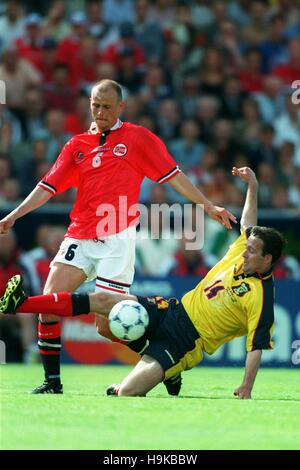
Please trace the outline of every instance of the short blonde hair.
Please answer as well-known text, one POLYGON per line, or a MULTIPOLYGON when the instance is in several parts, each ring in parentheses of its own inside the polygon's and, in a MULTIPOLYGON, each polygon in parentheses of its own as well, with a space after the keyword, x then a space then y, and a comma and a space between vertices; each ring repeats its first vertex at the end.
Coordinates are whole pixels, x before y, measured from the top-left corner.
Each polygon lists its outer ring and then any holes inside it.
POLYGON ((116 81, 109 79, 104 79, 98 82, 93 86, 91 94, 93 94, 94 89, 99 89, 100 87, 102 91, 114 90, 116 92, 117 96, 119 102, 123 100, 122 89, 120 85, 116 81))

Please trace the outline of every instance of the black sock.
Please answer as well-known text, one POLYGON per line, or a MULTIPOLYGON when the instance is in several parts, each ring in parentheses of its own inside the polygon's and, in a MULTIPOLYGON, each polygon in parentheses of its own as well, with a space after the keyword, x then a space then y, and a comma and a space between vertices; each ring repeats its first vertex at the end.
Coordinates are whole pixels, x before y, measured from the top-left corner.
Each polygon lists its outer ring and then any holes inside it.
POLYGON ((46 356, 42 354, 41 355, 42 363, 44 368, 45 378, 46 382, 52 382, 59 383, 61 382, 60 377, 60 356, 46 356))
POLYGON ((60 383, 60 352, 61 348, 60 327, 60 322, 55 321, 53 322, 46 323, 39 321, 38 330, 38 344, 45 375, 45 379, 48 381, 54 381, 60 383))
POLYGON ((88 314, 90 313, 90 309, 89 294, 84 294, 72 293, 72 300, 73 316, 81 315, 84 314, 88 314))

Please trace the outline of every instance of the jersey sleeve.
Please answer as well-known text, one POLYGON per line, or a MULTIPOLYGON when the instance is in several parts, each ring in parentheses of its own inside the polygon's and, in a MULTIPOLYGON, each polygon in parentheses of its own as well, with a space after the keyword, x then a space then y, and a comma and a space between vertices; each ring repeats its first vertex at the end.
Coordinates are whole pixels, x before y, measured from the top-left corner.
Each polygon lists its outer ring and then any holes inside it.
POLYGON ((162 140, 145 128, 141 127, 138 134, 136 141, 138 156, 137 162, 138 170, 146 177, 161 184, 166 182, 180 172, 180 170, 172 156, 171 156, 162 140))
POLYGON ((245 249, 246 242, 248 235, 248 231, 244 231, 229 247, 228 251, 227 251, 222 259, 222 261, 226 259, 230 258, 232 261, 241 256, 243 252, 245 249))
POLYGON ((75 164, 74 155, 75 151, 76 151, 75 147, 76 141, 72 139, 66 143, 56 161, 52 167, 38 184, 39 187, 41 187, 54 195, 65 191, 73 186, 76 187, 78 184, 79 175, 78 170, 75 164))
POLYGON ((255 291, 255 295, 252 299, 250 304, 246 306, 248 322, 248 330, 246 344, 247 353, 248 352, 261 349, 273 349, 272 336, 274 328, 274 288, 273 279, 270 277, 267 281, 262 281, 259 289, 255 291))
POLYGON ((229 258, 232 260, 236 260, 235 259, 240 257, 244 251, 245 249, 246 241, 247 239, 250 235, 252 227, 248 227, 245 231, 243 231, 240 235, 229 247, 228 251, 227 251, 222 259, 222 261, 229 258))

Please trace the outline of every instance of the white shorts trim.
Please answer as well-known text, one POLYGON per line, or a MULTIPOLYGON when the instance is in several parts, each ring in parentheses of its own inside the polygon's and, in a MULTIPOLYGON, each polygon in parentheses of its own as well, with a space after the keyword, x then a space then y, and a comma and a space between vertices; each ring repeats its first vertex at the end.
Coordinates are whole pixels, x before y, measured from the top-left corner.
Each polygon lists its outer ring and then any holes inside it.
POLYGON ((129 294, 130 284, 120 283, 112 279, 109 280, 99 276, 97 276, 96 281, 96 288, 97 292, 99 290, 110 293, 118 293, 129 294))

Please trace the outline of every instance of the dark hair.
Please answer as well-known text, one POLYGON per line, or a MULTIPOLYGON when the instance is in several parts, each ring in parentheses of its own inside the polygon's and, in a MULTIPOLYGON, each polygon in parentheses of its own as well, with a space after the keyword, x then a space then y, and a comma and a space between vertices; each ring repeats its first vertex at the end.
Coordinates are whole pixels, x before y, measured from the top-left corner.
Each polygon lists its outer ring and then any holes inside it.
POLYGON ((116 81, 108 79, 103 79, 95 84, 92 89, 96 88, 101 87, 103 91, 108 91, 106 90, 112 89, 116 92, 118 100, 118 101, 122 101, 123 98, 122 93, 122 89, 120 85, 116 81))
POLYGON ((262 240, 263 244, 263 250, 262 255, 272 254, 272 261, 271 266, 274 266, 281 256, 285 245, 286 241, 282 234, 273 228, 258 226, 254 226, 251 230, 250 235, 251 235, 262 240))

